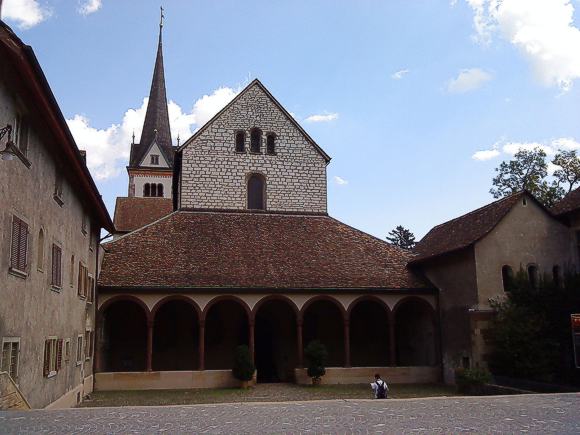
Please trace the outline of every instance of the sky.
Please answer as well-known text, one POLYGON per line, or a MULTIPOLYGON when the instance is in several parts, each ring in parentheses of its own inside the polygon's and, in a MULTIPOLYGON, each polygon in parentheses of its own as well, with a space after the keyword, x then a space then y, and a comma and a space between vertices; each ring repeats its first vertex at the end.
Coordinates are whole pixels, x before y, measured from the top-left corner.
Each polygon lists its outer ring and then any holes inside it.
MULTIPOLYGON (((419 238, 434 226, 494 200, 489 192, 495 168, 519 149, 541 146, 551 157, 557 149, 580 149, 580 0, 194 0, 165 0, 164 43, 165 73, 173 140, 179 135, 182 143, 254 78, 258 78, 332 158, 328 168, 328 210, 333 217, 383 239, 397 224, 409 228, 419 238)), ((112 216, 116 196, 127 196, 126 168, 133 130, 139 140, 153 70, 158 34, 160 0, 3 0, 2 17, 35 52, 80 149, 87 149, 88 164, 112 216)))

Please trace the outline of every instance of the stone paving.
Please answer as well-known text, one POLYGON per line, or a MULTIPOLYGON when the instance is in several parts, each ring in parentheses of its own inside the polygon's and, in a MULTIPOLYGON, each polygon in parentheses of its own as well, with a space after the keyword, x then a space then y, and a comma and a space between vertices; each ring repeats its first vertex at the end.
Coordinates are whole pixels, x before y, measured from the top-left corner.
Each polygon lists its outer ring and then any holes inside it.
POLYGON ((20 433, 41 434, 80 433, 140 434, 155 433, 331 433, 523 433, 580 433, 580 393, 568 394, 416 399, 364 400, 341 400, 309 402, 250 403, 154 407, 90 408, 52 411, 0 412, 0 434, 20 433))

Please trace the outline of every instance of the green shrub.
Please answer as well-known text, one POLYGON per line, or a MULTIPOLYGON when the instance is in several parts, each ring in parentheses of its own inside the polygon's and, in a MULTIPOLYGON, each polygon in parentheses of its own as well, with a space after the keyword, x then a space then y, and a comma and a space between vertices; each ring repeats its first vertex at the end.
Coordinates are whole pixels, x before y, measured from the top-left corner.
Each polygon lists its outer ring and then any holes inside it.
POLYGON ((308 376, 314 379, 319 379, 320 377, 325 375, 326 371, 325 367, 328 357, 328 353, 325 346, 318 340, 313 340, 308 344, 304 350, 304 354, 308 362, 307 371, 308 376))
POLYGON ((252 380, 255 369, 248 346, 244 345, 241 345, 236 348, 234 364, 232 371, 235 378, 241 381, 248 381, 252 380))
POLYGON ((455 370, 455 381, 459 392, 466 393, 479 394, 483 385, 490 383, 492 379, 491 375, 487 370, 479 368, 467 369, 459 368, 455 370))

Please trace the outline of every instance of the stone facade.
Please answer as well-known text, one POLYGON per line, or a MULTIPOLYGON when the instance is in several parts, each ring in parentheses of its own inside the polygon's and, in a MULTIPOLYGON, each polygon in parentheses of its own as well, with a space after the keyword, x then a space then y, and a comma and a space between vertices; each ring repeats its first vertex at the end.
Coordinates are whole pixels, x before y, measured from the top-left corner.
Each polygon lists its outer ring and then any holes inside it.
POLYGON ((247 206, 247 179, 253 173, 263 174, 266 181, 266 209, 270 211, 327 213, 326 159, 262 88, 259 83, 253 83, 239 97, 203 129, 184 145, 181 171, 179 207, 189 209, 224 209, 245 210, 247 206), (262 130, 261 151, 257 153, 250 152, 250 131, 253 127, 262 130), (246 132, 245 152, 235 152, 235 136, 238 131, 246 132), (266 136, 269 132, 275 134, 275 155, 266 153, 266 136))

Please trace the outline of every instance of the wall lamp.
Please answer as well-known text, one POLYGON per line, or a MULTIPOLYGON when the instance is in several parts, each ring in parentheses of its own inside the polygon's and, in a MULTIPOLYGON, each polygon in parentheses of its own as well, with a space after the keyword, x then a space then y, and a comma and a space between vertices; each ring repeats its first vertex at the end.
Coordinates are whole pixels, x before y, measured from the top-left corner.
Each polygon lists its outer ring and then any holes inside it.
POLYGON ((9 124, 4 127, 0 129, 0 141, 6 134, 8 137, 5 148, 4 150, 0 151, 0 155, 2 160, 13 160, 16 155, 16 148, 14 144, 11 139, 12 130, 12 126, 9 124))

